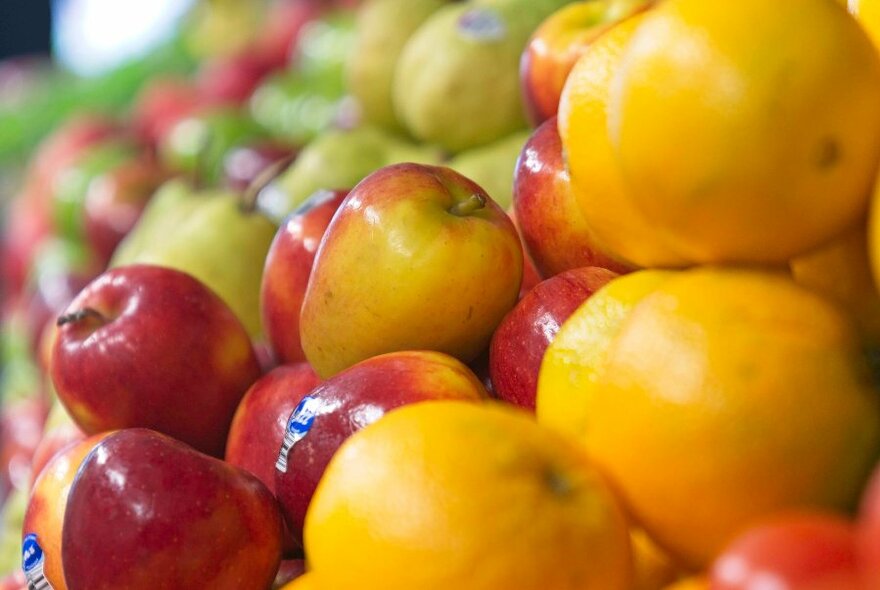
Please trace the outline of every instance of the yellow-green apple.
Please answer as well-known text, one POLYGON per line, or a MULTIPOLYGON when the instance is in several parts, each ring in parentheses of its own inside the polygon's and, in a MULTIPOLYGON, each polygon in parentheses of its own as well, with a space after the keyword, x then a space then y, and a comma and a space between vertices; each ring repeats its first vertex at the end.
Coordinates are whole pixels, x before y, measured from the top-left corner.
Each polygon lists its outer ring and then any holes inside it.
POLYGON ((205 455, 170 437, 145 429, 130 429, 108 434, 84 460, 69 491, 62 529, 62 564, 68 590, 151 590, 157 588, 209 588, 219 590, 264 590, 271 586, 281 558, 281 519, 275 498, 257 478, 238 468, 205 455))
POLYGON ((300 323, 301 338, 306 357, 319 375, 326 378, 362 360, 383 353, 404 350, 438 350, 468 362, 477 357, 487 345, 494 330, 516 301, 522 277, 522 252, 518 236, 509 218, 478 185, 448 168, 409 164, 385 167, 365 178, 347 197, 335 215, 318 250, 304 300, 300 323))
POLYGON ((260 214, 244 211, 236 194, 224 191, 197 191, 187 183, 179 180, 166 183, 151 200, 138 223, 116 250, 111 266, 116 267, 136 263, 154 264, 174 268, 192 275, 218 294, 236 314, 256 341, 261 334, 259 295, 264 262, 277 227, 260 214))
POLYGON ((568 0, 472 0, 443 7, 431 15, 406 42, 395 68, 392 98, 397 117, 412 135, 420 140, 436 144, 451 152, 457 152, 493 142, 527 126, 519 80, 519 61, 530 35, 544 19, 565 4, 568 0), (488 91, 492 99, 486 99, 488 91))
POLYGON ((495 395, 499 398, 534 412, 538 374, 545 351, 555 337, 564 321, 585 301, 594 293, 618 275, 607 269, 595 267, 585 267, 564 272, 540 283, 529 292, 504 319, 494 333, 491 344, 489 369, 495 395))
POLYGON ((233 415, 248 387, 260 377, 260 369, 247 332, 231 310, 207 287, 188 274, 167 268, 147 265, 133 265, 107 271, 86 287, 74 300, 60 318, 51 358, 51 376, 60 400, 83 431, 88 434, 123 428, 142 427, 154 429, 183 441, 208 454, 222 456, 233 415))
POLYGON ((61 403, 56 400, 50 410, 43 431, 41 439, 33 454, 31 465, 31 487, 45 467, 53 457, 64 449, 85 439, 86 435, 82 431, 73 421, 61 403))
POLYGON ((103 267, 109 262, 117 246, 135 225, 150 198, 167 178, 166 174, 152 155, 147 153, 138 153, 115 166, 93 177, 85 190, 83 206, 83 214, 84 234, 86 241, 103 267))
POLYGON ((392 87, 395 68, 401 52, 407 41, 422 23, 450 0, 367 0, 358 12, 355 44, 347 68, 347 82, 351 93, 358 101, 365 121, 392 130, 403 129, 395 114, 392 101, 392 87))
POLYGON ((623 19, 650 4, 654 0, 586 0, 572 3, 563 7, 549 17, 537 28, 523 53, 520 68, 522 88, 529 117, 536 126, 557 114, 558 106, 564 84, 574 65, 596 38, 623 19))
POLYGON ((564 271, 587 266, 605 267, 618 272, 626 272, 631 268, 602 251, 590 231, 577 203, 563 155, 563 149, 556 123, 555 116, 538 127, 526 144, 516 166, 513 203, 519 228, 527 250, 542 276, 550 277, 564 271))
POLYGON ((261 289, 261 312, 264 331, 278 360, 285 363, 299 362, 305 360, 300 338, 300 315, 306 290, 317 250, 330 221, 348 192, 323 190, 314 194, 284 222, 276 234, 266 259, 261 289))
POLYGON ((865 490, 858 527, 859 555, 866 580, 868 588, 880 588, 880 465, 879 463, 871 482, 865 490))
POLYGON ((351 188, 368 175, 381 167, 402 162, 413 162, 429 164, 439 164, 443 157, 440 151, 431 147, 417 145, 375 127, 366 126, 351 130, 337 130, 324 133, 304 148, 292 166, 261 192, 257 207, 280 225, 284 219, 316 191, 325 189, 332 190, 351 188))
POLYGON ((490 144, 462 152, 444 164, 472 180, 485 189, 488 194, 504 209, 509 209, 512 204, 514 174, 519 156, 530 135, 529 131, 520 131, 490 144))
POLYGON ((276 455, 276 493, 287 523, 296 540, 301 543, 305 514, 318 483, 329 461, 341 444, 355 432, 382 418, 385 413, 404 405, 430 400, 446 399, 478 401, 486 397, 485 390, 477 377, 461 362, 443 353, 424 351, 405 351, 381 355, 361 362, 322 383, 301 399, 282 428, 283 438, 280 454, 276 455))
POLYGON ((67 590, 62 565, 62 528, 69 491, 81 464, 98 443, 106 437, 108 433, 102 433, 67 446, 50 460, 35 481, 28 503, 21 532, 24 542, 24 549, 30 548, 42 554, 42 574, 54 590, 67 590))

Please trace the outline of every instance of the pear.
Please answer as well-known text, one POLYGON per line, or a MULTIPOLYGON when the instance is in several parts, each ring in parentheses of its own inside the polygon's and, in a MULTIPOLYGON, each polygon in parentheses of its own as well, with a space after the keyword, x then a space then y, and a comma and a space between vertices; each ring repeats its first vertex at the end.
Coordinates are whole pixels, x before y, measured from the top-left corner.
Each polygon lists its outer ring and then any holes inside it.
POLYGON ((393 101, 396 114, 415 138, 440 145, 453 153, 493 142, 526 126, 519 76, 519 61, 530 35, 547 16, 568 2, 564 0, 473 0, 448 6, 434 13, 406 43, 396 67, 393 86, 393 101))
POLYGON ((387 165, 404 162, 439 164, 443 158, 440 151, 431 147, 416 145, 375 127, 367 126, 352 130, 335 130, 323 134, 305 148, 291 167, 260 192, 258 203, 258 208, 278 224, 317 190, 350 189, 372 172, 387 165))
POLYGON ((423 22, 441 7, 448 4, 448 0, 369 0, 363 4, 358 13, 356 41, 348 63, 347 78, 350 93, 358 100, 364 121, 400 132, 404 128, 396 116, 392 102, 392 87, 395 68, 401 52, 407 41, 423 22))
POLYGON ((530 136, 530 131, 520 131, 486 146, 475 148, 459 154, 449 161, 446 165, 474 181, 484 189, 504 210, 508 210, 512 204, 514 177, 517 162, 524 146, 530 136))
POLYGON ((187 183, 178 180, 167 183, 151 201, 137 225, 118 248, 111 263, 113 267, 137 263, 152 264, 173 268, 192 275, 217 293, 236 314, 254 340, 262 337, 259 306, 259 295, 264 262, 277 227, 262 215, 244 211, 236 195, 220 190, 197 192, 187 183))

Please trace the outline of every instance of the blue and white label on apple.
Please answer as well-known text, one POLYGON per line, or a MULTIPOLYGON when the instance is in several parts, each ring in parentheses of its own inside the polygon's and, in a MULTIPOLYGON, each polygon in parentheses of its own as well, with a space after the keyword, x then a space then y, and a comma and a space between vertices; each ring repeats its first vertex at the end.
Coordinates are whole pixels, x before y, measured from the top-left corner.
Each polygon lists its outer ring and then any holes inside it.
POLYGON ((44 576, 45 555, 41 547, 35 534, 28 534, 23 541, 22 550, 22 568, 28 583, 29 590, 52 590, 52 586, 44 576))
POLYGON ((507 34, 507 27, 501 15, 495 10, 491 8, 474 8, 466 12, 459 18, 458 25, 458 30, 461 35, 472 40, 482 42, 491 42, 503 40, 507 34))
POLYGON ((276 469, 283 473, 287 473, 289 454, 294 445, 304 438, 312 427, 322 405, 321 401, 317 398, 312 396, 306 396, 296 407, 289 417, 282 446, 276 464, 276 469))

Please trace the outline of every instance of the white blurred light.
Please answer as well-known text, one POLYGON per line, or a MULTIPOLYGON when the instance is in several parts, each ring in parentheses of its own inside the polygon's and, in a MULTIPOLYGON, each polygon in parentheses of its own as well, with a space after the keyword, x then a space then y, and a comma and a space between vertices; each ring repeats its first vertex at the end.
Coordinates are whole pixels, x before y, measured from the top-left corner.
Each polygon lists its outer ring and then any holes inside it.
POLYGON ((53 7, 53 31, 55 54, 62 65, 74 72, 83 75, 95 75, 109 70, 143 54, 170 37, 181 18, 191 6, 195 0, 55 0, 53 7))

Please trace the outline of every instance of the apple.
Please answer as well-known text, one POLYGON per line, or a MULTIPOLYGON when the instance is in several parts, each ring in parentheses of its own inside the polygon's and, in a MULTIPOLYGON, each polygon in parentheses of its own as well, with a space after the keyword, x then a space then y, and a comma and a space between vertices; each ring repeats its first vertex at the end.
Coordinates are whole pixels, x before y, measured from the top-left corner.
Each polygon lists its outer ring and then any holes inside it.
POLYGON ((868 583, 868 588, 880 588, 880 465, 879 463, 873 477, 864 494, 858 528, 859 557, 868 583))
POLYGON ((12 200, 5 209, 6 216, 0 232, 0 266, 0 296, 10 296, 18 294, 26 283, 33 262, 42 244, 48 239, 52 232, 52 224, 45 204, 34 197, 19 195, 12 200))
POLYGON ((62 405, 56 401, 51 408, 45 423, 42 436, 33 454, 30 471, 31 483, 30 487, 33 488, 34 483, 45 467, 56 455, 86 439, 86 435, 73 421, 62 405))
POLYGON ((633 269, 603 252, 590 231, 576 200, 563 154, 563 148, 554 116, 539 126, 525 145, 516 167, 514 186, 514 209, 527 251, 543 277, 550 277, 564 271, 587 266, 599 266, 619 272, 626 272, 633 269))
POLYGON ((245 51, 229 56, 221 56, 207 61, 202 64, 196 76, 196 87, 200 97, 204 104, 233 106, 242 104, 250 97, 254 90, 273 68, 273 64, 260 53, 252 51, 245 51))
POLYGON ((537 392, 537 379, 544 353, 566 319, 585 301, 594 293, 617 276, 613 271, 596 267, 585 267, 564 272, 542 282, 529 292, 503 320, 493 335, 490 351, 490 373, 495 394, 499 398, 534 412, 537 392))
POLYGON ((366 358, 399 350, 436 350, 453 355, 467 363, 477 357, 488 344, 494 330, 516 301, 522 278, 522 251, 516 231, 506 214, 478 185, 448 168, 409 164, 385 167, 365 178, 345 199, 328 228, 315 259, 300 318, 301 342, 307 358, 319 375, 326 378, 366 358))
POLYGON ((300 314, 315 256, 323 236, 335 213, 349 191, 318 191, 290 216, 277 232, 266 259, 261 289, 261 311, 264 331, 278 359, 287 363, 303 361, 305 357, 300 340, 300 314))
POLYGON ((62 527, 62 564, 68 590, 81 590, 177 588, 210 588, 218 590, 264 590, 270 586, 279 567, 281 552, 281 519, 274 497, 257 478, 240 469, 200 453, 164 435, 144 429, 129 429, 107 435, 84 460, 69 491, 62 527))
POLYGON ((522 56, 520 67, 521 84, 529 116, 535 127, 556 115, 563 87, 574 65, 595 39, 618 22, 650 4, 653 0, 591 0, 576 2, 562 8, 546 19, 534 32, 522 56))
POLYGON ((111 267, 140 263, 170 267, 192 275, 220 296, 236 314, 256 342, 262 338, 259 304, 260 288, 264 262, 277 227, 267 219, 243 206, 239 195, 225 190, 198 191, 184 181, 174 180, 163 186, 151 200, 135 227, 117 249, 111 262, 111 267))
POLYGON ((83 206, 85 239, 103 267, 108 263, 119 243, 133 228, 149 200, 160 186, 167 180, 167 174, 150 154, 139 153, 114 167, 92 178, 86 189, 83 206))
POLYGON ((282 447, 276 463, 276 492, 288 525, 296 540, 301 544, 305 514, 318 483, 329 461, 339 447, 349 436, 375 422, 392 409, 414 403, 430 400, 448 399, 477 402, 487 395, 478 378, 462 363, 444 353, 424 351, 408 351, 387 354, 368 359, 342 372, 319 385, 300 401, 288 418, 282 447))
POLYGON ((51 376, 59 397, 79 427, 87 434, 122 428, 149 427, 183 441, 208 454, 222 456, 233 415, 248 387, 261 375, 248 333, 233 313, 216 294, 190 275, 172 269, 146 265, 135 265, 109 270, 83 289, 58 320, 58 331, 52 351, 51 376))
POLYGON ((275 142, 263 140, 252 144, 246 144, 232 149, 225 157, 223 163, 223 176, 224 184, 234 191, 245 192, 267 171, 276 166, 286 167, 295 158, 295 151, 288 147, 275 142))
POLYGON ((137 136, 150 146, 157 146, 175 124, 195 112, 204 103, 191 80, 169 77, 151 80, 145 86, 136 100, 131 117, 131 124, 137 136))
MULTIPOLYGON (((105 433, 88 438, 66 447, 50 460, 34 483, 29 499, 21 531, 26 570, 29 550, 38 550, 42 555, 42 574, 55 590, 67 590, 62 565, 62 528, 69 491, 81 464, 98 443, 106 437, 105 433)), ((28 572, 30 581, 34 582, 34 573, 28 572)))

